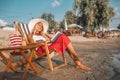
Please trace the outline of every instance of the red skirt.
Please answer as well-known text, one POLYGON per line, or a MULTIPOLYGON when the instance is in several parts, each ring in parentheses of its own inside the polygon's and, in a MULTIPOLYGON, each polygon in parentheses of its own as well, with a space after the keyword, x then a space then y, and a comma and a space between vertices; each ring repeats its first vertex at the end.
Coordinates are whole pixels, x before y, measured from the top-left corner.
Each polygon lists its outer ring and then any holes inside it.
MULTIPOLYGON (((64 34, 61 34, 53 43, 48 46, 49 51, 50 50, 54 48, 58 54, 63 54, 64 53, 66 49, 68 44, 71 42, 69 38, 64 34)), ((45 52, 45 47, 44 46, 40 46, 37 50, 38 54, 41 54, 45 52)))

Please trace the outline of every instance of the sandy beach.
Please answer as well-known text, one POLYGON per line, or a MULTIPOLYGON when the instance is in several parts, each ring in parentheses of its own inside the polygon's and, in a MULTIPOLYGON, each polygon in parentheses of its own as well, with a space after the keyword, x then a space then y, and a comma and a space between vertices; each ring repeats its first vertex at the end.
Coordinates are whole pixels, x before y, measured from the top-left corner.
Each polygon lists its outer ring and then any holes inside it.
MULTIPOLYGON (((71 58, 70 58, 66 52, 65 51, 65 56, 67 60, 67 66, 61 68, 53 71, 50 71, 47 63, 44 59, 34 62, 35 66, 36 66, 40 73, 39 75, 35 75, 33 71, 29 70, 27 76, 26 75, 26 80, 120 80, 120 36, 119 38, 107 39, 88 38, 85 38, 81 36, 77 35, 73 36, 69 36, 78 55, 82 60, 83 63, 88 66, 92 69, 92 73, 84 71, 80 69, 75 68, 75 65, 71 58)), ((8 36, 10 34, 14 32, 4 31, 0 29, 0 47, 4 47, 8 46, 9 41, 8 36)), ((23 71, 16 73, 11 72, 13 71, 8 71, 6 79, 9 80, 21 80, 21 77, 23 73, 23 71)), ((61 58, 60 56, 56 56, 52 58, 54 65, 57 65, 61 63, 61 58)), ((0 63, 0 78, 1 76, 1 75, 4 70, 5 65, 1 60, 0 63)))

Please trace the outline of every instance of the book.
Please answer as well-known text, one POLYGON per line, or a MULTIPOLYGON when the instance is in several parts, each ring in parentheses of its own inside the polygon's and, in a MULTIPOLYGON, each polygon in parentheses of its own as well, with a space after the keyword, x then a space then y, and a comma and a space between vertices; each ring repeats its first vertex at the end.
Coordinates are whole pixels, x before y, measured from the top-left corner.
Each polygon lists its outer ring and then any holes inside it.
POLYGON ((53 42, 63 33, 58 31, 51 39, 51 42, 53 42))

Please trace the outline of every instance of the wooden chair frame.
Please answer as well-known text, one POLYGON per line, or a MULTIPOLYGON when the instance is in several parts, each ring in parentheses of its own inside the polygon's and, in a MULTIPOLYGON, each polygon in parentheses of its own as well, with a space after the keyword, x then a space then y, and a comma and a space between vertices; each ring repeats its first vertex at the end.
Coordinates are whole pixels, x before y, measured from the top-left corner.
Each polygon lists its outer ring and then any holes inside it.
POLYGON ((4 57, 4 53, 3 55, 2 51, 8 51, 19 50, 20 51, 20 55, 24 57, 27 63, 26 64, 26 65, 22 79, 23 80, 25 79, 26 74, 29 67, 31 67, 35 73, 35 74, 39 74, 38 70, 37 69, 33 64, 31 61, 32 57, 34 52, 33 52, 36 47, 38 47, 38 43, 37 45, 35 44, 31 44, 33 45, 26 46, 12 47, 0 48, 0 55, 1 57, 7 64, 1 78, 3 80, 5 76, 9 69, 10 69, 15 72, 17 72, 17 68, 13 65, 12 64, 13 58, 14 60, 14 55, 10 55, 10 59, 7 59, 5 55, 4 57), (32 50, 30 54, 30 57, 27 56, 25 52, 25 50, 32 50))
MULTIPOLYGON (((21 36, 25 37, 26 36, 27 39, 26 40, 27 43, 30 44, 30 43, 34 43, 33 38, 32 38, 32 34, 30 33, 28 26, 22 23, 22 24, 19 23, 17 21, 14 21, 14 24, 21 35, 21 36), (24 30, 25 28, 21 29, 21 25, 25 25, 25 26, 27 30, 24 30), (24 31, 23 30, 24 30, 24 31)), ((64 66, 68 64, 66 63, 66 59, 64 54, 62 55, 63 61, 64 63, 60 65, 55 67, 53 66, 52 61, 50 55, 51 52, 48 50, 48 46, 46 41, 44 42, 44 44, 43 44, 45 46, 45 50, 47 51, 45 53, 47 55, 47 60, 48 60, 49 67, 52 72, 54 69, 57 69, 64 66)), ((35 54, 36 54, 36 53, 35 54)))
POLYGON ((48 50, 48 46, 46 41, 42 42, 37 42, 36 44, 33 40, 32 35, 28 30, 29 33, 27 35, 26 33, 24 34, 20 27, 20 23, 19 23, 15 21, 14 24, 17 29, 23 38, 26 34, 26 38, 27 38, 26 41, 27 42, 26 46, 12 47, 0 48, 0 55, 1 57, 7 64, 4 71, 2 75, 2 78, 0 79, 4 79, 5 76, 9 69, 10 69, 15 72, 17 72, 17 68, 13 65, 12 64, 13 58, 14 60, 14 55, 10 55, 10 59, 7 59, 5 55, 4 57, 3 51, 13 51, 17 50, 20 51, 20 57, 21 55, 24 59, 25 57, 26 63, 23 76, 22 75, 22 80, 24 80, 26 76, 27 72, 30 66, 32 68, 35 74, 39 74, 39 72, 35 66, 33 65, 32 60, 33 62, 33 57, 34 57, 36 53, 35 54, 35 49, 40 46, 43 45, 45 46, 45 52, 47 59, 50 70, 53 71, 55 69, 57 69, 66 65, 67 65, 65 55, 64 57, 64 53, 62 56, 63 60, 64 63, 58 66, 54 67, 52 63, 52 61, 50 55, 50 51, 48 50), (25 52, 25 50, 29 50, 30 52, 30 56, 28 57, 25 52))

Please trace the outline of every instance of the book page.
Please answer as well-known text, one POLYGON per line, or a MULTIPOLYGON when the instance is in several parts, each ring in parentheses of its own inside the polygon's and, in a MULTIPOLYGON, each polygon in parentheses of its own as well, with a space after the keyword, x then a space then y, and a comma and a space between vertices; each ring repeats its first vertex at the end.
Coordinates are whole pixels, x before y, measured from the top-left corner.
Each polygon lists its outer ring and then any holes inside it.
POLYGON ((51 42, 54 42, 62 33, 58 31, 53 37, 52 36, 51 42))

